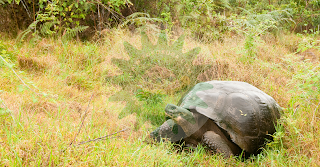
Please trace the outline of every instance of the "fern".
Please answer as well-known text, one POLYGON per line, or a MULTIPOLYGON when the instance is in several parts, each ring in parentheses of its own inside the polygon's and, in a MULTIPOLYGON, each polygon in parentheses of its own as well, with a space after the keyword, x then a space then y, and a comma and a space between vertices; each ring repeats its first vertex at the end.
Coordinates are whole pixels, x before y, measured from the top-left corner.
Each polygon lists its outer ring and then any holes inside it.
POLYGON ((34 30, 36 33, 36 27, 39 21, 40 20, 37 20, 35 21, 31 24, 28 26, 28 28, 21 33, 20 33, 16 39, 20 41, 18 42, 16 43, 20 43, 23 42, 24 38, 30 33, 34 30))
POLYGON ((57 21, 53 21, 51 22, 47 22, 41 25, 40 28, 40 34, 44 36, 51 36, 57 32, 53 30, 53 32, 51 29, 54 25, 60 23, 57 21))
POLYGON ((243 11, 242 15, 243 14, 244 16, 240 19, 235 19, 234 22, 235 23, 232 28, 232 29, 237 31, 239 33, 250 34, 254 34, 255 37, 273 30, 277 30, 281 28, 283 24, 283 22, 294 22, 291 17, 290 13, 286 10, 277 10, 263 14, 260 14, 252 13, 248 10, 242 9, 243 11))
POLYGON ((229 6, 229 1, 227 0, 214 0, 216 1, 211 2, 213 1, 209 1, 214 5, 212 6, 218 9, 231 9, 230 4, 229 6))
POLYGON ((128 25, 134 24, 138 26, 140 26, 147 23, 148 22, 164 22, 160 19, 156 18, 151 18, 149 14, 140 12, 137 12, 132 14, 126 18, 126 21, 122 22, 124 23, 119 26, 122 28, 128 25))
POLYGON ((62 40, 67 40, 71 39, 77 35, 77 34, 82 32, 88 28, 88 26, 78 26, 74 28, 67 28, 66 27, 65 32, 62 37, 64 39, 62 40))

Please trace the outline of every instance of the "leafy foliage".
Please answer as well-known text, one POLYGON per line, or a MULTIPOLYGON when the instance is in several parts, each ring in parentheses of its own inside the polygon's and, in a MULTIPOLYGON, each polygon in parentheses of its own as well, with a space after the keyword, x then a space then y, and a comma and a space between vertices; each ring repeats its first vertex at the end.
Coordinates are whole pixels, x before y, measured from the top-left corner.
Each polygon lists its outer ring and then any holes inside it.
POLYGON ((303 32, 303 30, 315 29, 319 29, 319 1, 313 1, 290 0, 280 1, 268 1, 246 0, 231 0, 227 1, 223 0, 214 1, 194 0, 184 0, 180 1, 176 0, 172 1, 165 0, 161 0, 156 3, 146 3, 141 6, 140 1, 135 1, 138 7, 145 8, 147 5, 149 10, 148 12, 154 17, 162 18, 167 25, 166 28, 170 30, 176 26, 181 26, 190 29, 192 34, 198 39, 205 41, 211 41, 216 39, 220 39, 222 35, 227 34, 233 31, 232 27, 236 24, 241 24, 237 27, 246 31, 255 27, 257 27, 263 32, 271 32, 277 30, 283 29, 303 32), (268 25, 267 27, 260 27, 259 25, 262 21, 264 25, 268 25))
MULTIPOLYGON (((74 37, 79 33, 84 31, 89 26, 83 26, 79 25, 79 21, 74 21, 73 18, 84 19, 85 17, 84 13, 89 9, 85 7, 83 12, 78 10, 72 11, 69 18, 65 15, 73 9, 73 5, 78 6, 78 3, 68 5, 66 2, 56 1, 51 2, 53 3, 48 3, 45 8, 43 13, 38 13, 36 19, 28 28, 20 34, 18 38, 22 42, 26 36, 31 32, 34 40, 40 37, 48 37, 61 36, 65 39, 70 39, 74 37)), ((44 4, 46 2, 40 1, 40 9, 44 4)), ((83 3, 85 1, 79 1, 83 3)))
POLYGON ((126 18, 126 20, 121 24, 121 28, 122 27, 129 25, 134 25, 138 27, 145 25, 148 23, 157 22, 162 22, 162 20, 158 18, 152 18, 151 19, 150 14, 139 12, 135 12, 137 13, 134 13, 126 18))
POLYGON ((163 101, 164 94, 162 94, 159 92, 154 93, 150 91, 146 90, 145 90, 142 88, 136 91, 135 95, 139 101, 145 101, 149 106, 149 104, 152 105, 160 103, 164 102, 163 101))
MULTIPOLYGON (((303 68, 302 69, 304 70, 299 71, 294 77, 294 81, 296 85, 296 89, 300 92, 301 92, 300 98, 302 98, 308 102, 309 103, 313 101, 317 102, 320 97, 320 65, 315 65, 309 62, 302 64, 303 68)), ((315 32, 305 36, 298 34, 302 39, 299 43, 298 46, 297 52, 302 53, 310 49, 314 49, 318 51, 320 51, 320 45, 319 47, 320 41, 315 37, 319 34, 319 30, 315 32)))
POLYGON ((69 38, 83 31, 86 27, 95 30, 101 31, 106 28, 119 25, 123 27, 127 25, 134 25, 137 27, 152 23, 159 24, 168 30, 173 30, 177 27, 182 27, 190 29, 195 38, 205 41, 209 41, 221 39, 222 35, 227 34, 233 31, 231 27, 244 17, 248 22, 240 25, 245 30, 256 26, 265 19, 276 23, 270 23, 276 26, 260 30, 265 31, 273 31, 276 29, 283 29, 301 32, 312 30, 319 30, 320 17, 319 16, 320 2, 316 0, 305 1, 299 0, 266 1, 248 0, 178 0, 162 0, 156 1, 135 0, 131 2, 128 0, 117 0, 89 1, 83 0, 75 1, 69 0, 61 1, 55 0, 51 2, 42 0, 34 1, 6 0, 1 0, 0 5, 4 6, 13 2, 17 4, 22 4, 30 19, 32 14, 29 9, 33 9, 33 26, 29 26, 29 30, 24 32, 22 36, 32 32, 34 35, 49 36, 54 35, 60 37, 70 32, 69 38), (125 18, 121 13, 124 10, 136 11, 136 7, 138 12, 125 18))
POLYGON ((315 100, 320 98, 320 75, 319 70, 320 72, 320 66, 318 65, 312 69, 308 70, 306 74, 299 76, 305 81, 302 83, 297 85, 303 92, 303 94, 301 94, 302 97, 315 100))
POLYGON ((64 32, 63 37, 65 39, 69 39, 69 40, 73 38, 79 33, 83 32, 84 31, 89 27, 87 26, 78 26, 74 28, 66 28, 64 32))
MULTIPOLYGON (((98 21, 99 25, 98 26, 103 29, 106 28, 105 24, 105 20, 108 20, 112 22, 115 20, 121 22, 123 17, 121 14, 119 14, 121 8, 126 4, 131 4, 131 2, 127 0, 115 0, 93 1, 80 0, 78 1, 66 0, 62 1, 56 0, 51 1, 41 0, 31 1, 9 0, 2 0, 0 3, 4 7, 12 3, 17 4, 16 6, 19 8, 21 3, 25 10, 28 15, 28 22, 32 18, 33 22, 29 25, 28 29, 23 32, 20 36, 22 41, 26 36, 31 34, 34 38, 37 37, 58 37, 65 36, 64 39, 68 39, 73 37, 83 31, 90 26, 97 26, 96 22, 98 21), (101 19, 101 17, 105 17, 104 12, 107 11, 111 17, 101 19), (96 14, 99 18, 99 20, 96 20, 96 14), (92 13, 94 17, 88 16, 92 13), (30 9, 33 9, 33 13, 31 13, 30 9)), ((15 18, 16 17, 16 13, 13 13, 15 18)), ((14 21, 16 18, 11 19, 14 21)))
MULTIPOLYGON (((317 41, 316 36, 319 35, 320 31, 315 31, 314 33, 312 29, 311 28, 310 32, 313 32, 304 37, 302 34, 296 34, 304 39, 301 40, 301 42, 299 42, 297 52, 301 52, 301 53, 306 51, 306 50, 314 48, 315 49, 316 49, 320 51, 320 40, 318 40, 317 41)), ((307 32, 306 30, 305 32, 307 32)))

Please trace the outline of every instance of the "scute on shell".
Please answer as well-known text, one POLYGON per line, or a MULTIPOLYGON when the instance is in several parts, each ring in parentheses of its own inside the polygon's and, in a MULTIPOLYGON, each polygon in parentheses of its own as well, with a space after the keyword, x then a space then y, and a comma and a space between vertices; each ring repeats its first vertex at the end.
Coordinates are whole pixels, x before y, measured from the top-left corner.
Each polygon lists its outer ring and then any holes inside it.
POLYGON ((209 118, 215 121, 217 125, 226 131, 230 136, 231 140, 241 148, 251 153, 256 152, 265 141, 265 138, 269 138, 269 134, 273 134, 275 131, 275 124, 280 115, 281 108, 280 107, 273 98, 257 88, 245 82, 233 81, 210 81, 196 84, 186 95, 182 97, 178 105, 181 107, 191 110, 192 109, 209 118))

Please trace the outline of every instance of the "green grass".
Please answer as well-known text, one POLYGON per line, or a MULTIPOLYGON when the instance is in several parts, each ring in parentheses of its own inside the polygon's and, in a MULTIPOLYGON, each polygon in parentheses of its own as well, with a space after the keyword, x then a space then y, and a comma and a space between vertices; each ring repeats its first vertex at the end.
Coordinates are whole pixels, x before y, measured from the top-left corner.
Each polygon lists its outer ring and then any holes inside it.
MULTIPOLYGON (((121 76, 122 72, 111 60, 115 58, 129 60, 123 44, 125 40, 138 49, 142 48, 139 34, 131 34, 122 30, 114 30, 100 42, 82 42, 71 41, 64 43, 58 40, 44 39, 38 43, 33 45, 24 42, 19 48, 12 39, 2 37, 0 44, 7 53, 0 53, 12 66, 19 76, 28 86, 27 88, 5 63, 0 62, 0 108, 11 110, 11 114, 0 114, 0 166, 210 166, 320 166, 320 151, 319 108, 318 101, 299 97, 304 92, 311 92, 313 96, 317 96, 317 87, 298 89, 298 83, 313 83, 303 74, 319 65, 319 60, 308 63, 300 59, 299 55, 293 52, 297 46, 300 39, 293 34, 284 34, 279 37, 263 36, 264 43, 258 46, 254 45, 255 59, 250 60, 250 65, 245 61, 238 61, 246 55, 245 49, 246 37, 225 37, 223 42, 200 43, 187 36, 183 50, 184 53, 198 46, 202 48, 200 54, 193 63, 209 63, 213 68, 199 77, 199 82, 209 79, 245 81, 257 87, 273 97, 284 109, 278 124, 274 142, 267 144, 262 153, 244 160, 237 157, 226 159, 219 155, 211 155, 202 147, 198 147, 194 152, 183 151, 178 153, 176 148, 169 143, 150 144, 145 140, 150 132, 162 123, 165 119, 164 108, 167 103, 176 104, 185 90, 183 88, 173 93, 164 92, 162 87, 151 82, 140 82, 149 86, 155 86, 145 88, 140 96, 135 95, 137 88, 127 88, 128 93, 121 96, 125 98, 130 98, 134 100, 130 109, 137 105, 136 111, 129 110, 122 112, 128 104, 120 99, 110 100, 110 98, 123 88, 106 78, 113 76, 121 76), (114 133, 125 128, 129 129, 105 140, 95 141, 80 145, 78 143, 114 133), (86 116, 81 132, 77 135, 83 117, 86 116), (75 137, 74 146, 68 146, 75 137)), ((151 41, 156 41, 157 37, 149 33, 151 41)), ((319 52, 313 52, 319 56, 319 52)))

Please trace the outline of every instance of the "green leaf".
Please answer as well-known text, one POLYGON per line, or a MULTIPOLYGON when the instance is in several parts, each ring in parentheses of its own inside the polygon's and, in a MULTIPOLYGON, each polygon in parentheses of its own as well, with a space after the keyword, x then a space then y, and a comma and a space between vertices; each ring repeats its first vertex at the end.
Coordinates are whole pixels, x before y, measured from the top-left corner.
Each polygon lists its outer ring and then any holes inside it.
POLYGON ((299 48, 298 47, 297 52, 300 52, 301 50, 301 48, 299 48))
POLYGON ((85 18, 85 14, 81 13, 80 15, 81 16, 79 17, 84 19, 85 18))

